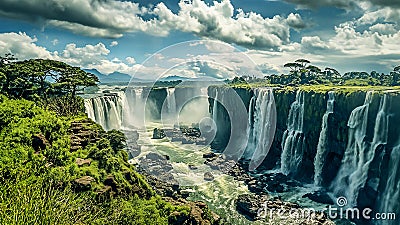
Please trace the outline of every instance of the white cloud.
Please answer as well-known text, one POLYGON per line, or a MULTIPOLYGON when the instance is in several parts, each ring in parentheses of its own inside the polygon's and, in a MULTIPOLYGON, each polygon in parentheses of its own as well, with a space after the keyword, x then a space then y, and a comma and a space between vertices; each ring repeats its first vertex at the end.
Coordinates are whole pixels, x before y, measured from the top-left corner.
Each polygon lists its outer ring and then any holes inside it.
POLYGON ((304 36, 306 37, 302 37, 301 42, 302 48, 308 49, 311 50, 320 50, 329 49, 329 46, 320 39, 320 37, 316 36, 308 37, 310 36, 304 36))
POLYGON ((126 57, 125 61, 126 60, 129 64, 135 64, 136 62, 136 60, 132 57, 126 57))
POLYGON ((307 25, 303 20, 299 14, 290 13, 287 18, 287 22, 289 26, 295 29, 303 29, 307 27, 307 25))
POLYGON ((131 64, 129 66, 120 60, 115 58, 111 60, 106 59, 110 52, 102 42, 95 45, 86 45, 82 47, 78 47, 76 44, 72 43, 66 45, 64 50, 60 52, 55 51, 50 53, 46 48, 36 45, 37 38, 31 37, 24 33, 2 33, 0 36, 0 55, 3 55, 7 53, 12 53, 20 60, 35 58, 44 58, 62 61, 74 66, 78 66, 82 68, 93 68, 98 70, 102 73, 108 74, 117 71, 133 75, 139 65, 134 64, 134 59, 130 57, 131 64))
POLYGON ((116 41, 112 41, 110 45, 110 47, 113 47, 118 45, 119 43, 116 41))
POLYGON ((167 36, 170 32, 179 31, 192 33, 200 37, 211 38, 252 48, 270 49, 278 47, 289 42, 290 34, 290 27, 297 29, 305 28, 305 24, 299 14, 289 14, 288 18, 278 15, 269 18, 265 18, 259 14, 252 12, 246 12, 237 8, 237 14, 230 0, 215 1, 210 4, 200 0, 180 1, 178 5, 179 9, 177 13, 173 12, 162 2, 151 8, 141 8, 138 3, 128 1, 80 0, 50 0, 46 1, 36 0, 22 0, 18 1, 6 0, 0 0, 1 7, 0 15, 38 22, 44 21, 44 26, 53 26, 62 28, 78 34, 97 37, 114 38, 122 37, 126 32, 142 32, 156 36, 167 36), (143 16, 155 17, 144 21, 143 16))
POLYGON ((15 55, 19 59, 21 60, 33 58, 47 58, 51 59, 52 57, 51 53, 46 50, 46 48, 36 45, 37 39, 36 37, 31 37, 24 33, 4 33, 0 34, 0 54, 3 55, 7 53, 11 53, 15 55))
POLYGON ((399 24, 400 18, 400 9, 396 9, 385 7, 387 8, 377 9, 371 8, 366 6, 364 15, 358 19, 357 20, 357 24, 365 25, 366 24, 371 24, 375 23, 379 20, 383 20, 385 22, 389 22, 397 24, 399 24))
POLYGON ((76 44, 72 43, 71 44, 67 44, 65 48, 60 55, 58 55, 59 60, 66 62, 73 65, 78 66, 85 68, 88 68, 88 66, 105 58, 110 52, 111 51, 107 49, 103 43, 99 43, 95 45, 87 45, 83 47, 77 47, 76 44))
POLYGON ((251 48, 262 48, 269 49, 278 47, 285 43, 289 43, 290 31, 290 25, 298 28, 302 27, 300 14, 291 14, 287 19, 278 15, 271 18, 264 18, 259 14, 252 12, 247 13, 238 8, 238 13, 234 15, 234 7, 229 0, 223 0, 220 2, 215 1, 211 6, 200 0, 194 0, 188 4, 183 1, 179 3, 180 10, 176 15, 162 3, 158 4, 153 11, 158 17, 158 25, 162 27, 163 32, 168 32, 171 30, 180 30, 186 32, 191 32, 201 37, 217 39, 226 42, 241 45, 251 48))
POLYGON ((398 30, 396 29, 394 24, 383 24, 379 23, 370 27, 369 30, 372 32, 376 32, 380 34, 387 35, 394 34, 398 32, 398 30))
POLYGON ((147 11, 147 9, 140 8, 138 3, 126 1, 82 0, 49 0, 45 1, 39 0, 21 0, 17 1, 9 0, 0 0, 1 7, 0 11, 0 15, 32 21, 47 21, 49 25, 61 27, 77 33, 93 36, 110 37, 120 37, 124 32, 146 31, 151 26, 152 22, 146 22, 139 16, 147 11))

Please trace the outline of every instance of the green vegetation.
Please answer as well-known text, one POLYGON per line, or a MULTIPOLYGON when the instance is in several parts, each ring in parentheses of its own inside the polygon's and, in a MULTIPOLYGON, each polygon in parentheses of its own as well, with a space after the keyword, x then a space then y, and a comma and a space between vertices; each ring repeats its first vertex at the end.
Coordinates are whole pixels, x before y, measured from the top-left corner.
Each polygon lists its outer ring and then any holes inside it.
POLYGON ((84 115, 65 117, 59 117, 54 112, 43 109, 28 100, 11 100, 1 95, 0 107, 0 224, 152 224, 166 224, 173 219, 170 215, 175 211, 188 215, 188 207, 182 205, 178 207, 166 202, 156 195, 141 175, 134 171, 133 167, 127 163, 127 156, 124 150, 124 135, 118 131, 105 132, 97 125, 87 121, 84 115), (74 136, 85 135, 82 131, 90 132, 90 136, 95 137, 92 142, 89 138, 87 143, 82 142, 74 149, 71 140, 74 136), (83 177, 87 177, 88 184, 78 180, 83 177), (74 132, 74 127, 80 127, 78 133, 74 132), (78 163, 79 160, 87 160, 86 163, 78 163))
POLYGON ((0 57, 0 89, 2 93, 10 97, 17 98, 33 99, 34 100, 39 97, 59 96, 68 95, 75 97, 78 91, 83 90, 83 88, 96 85, 99 81, 95 75, 86 72, 77 67, 73 67, 65 63, 52 60, 40 59, 32 59, 23 61, 19 61, 10 54, 6 54, 4 57, 0 57))
POLYGON ((321 85, 342 86, 388 86, 386 87, 400 86, 400 66, 396 66, 389 74, 380 74, 375 71, 370 73, 364 72, 348 72, 342 75, 334 68, 327 67, 323 70, 314 65, 310 65, 311 62, 305 59, 299 59, 294 62, 285 63, 284 67, 289 68, 290 72, 287 74, 278 75, 274 74, 263 77, 265 78, 245 77, 236 77, 232 80, 227 82, 231 85, 238 87, 246 87, 247 85, 251 85, 251 87, 268 86, 279 86, 283 85, 288 86, 321 85))

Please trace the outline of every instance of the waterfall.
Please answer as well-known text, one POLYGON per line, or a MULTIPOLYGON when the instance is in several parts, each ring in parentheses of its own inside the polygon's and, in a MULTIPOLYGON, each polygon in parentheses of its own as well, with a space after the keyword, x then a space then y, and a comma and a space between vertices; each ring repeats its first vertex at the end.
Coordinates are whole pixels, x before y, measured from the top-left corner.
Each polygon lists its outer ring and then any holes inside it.
POLYGON ((253 119, 255 115, 254 114, 255 106, 257 95, 255 92, 254 94, 251 98, 249 103, 248 116, 248 123, 249 125, 246 131, 248 139, 248 143, 243 157, 246 159, 251 159, 251 158, 254 153, 255 147, 254 131, 254 124, 253 119))
POLYGON ((141 88, 130 88, 128 87, 125 91, 125 92, 120 94, 123 104, 123 128, 126 129, 136 128, 140 128, 144 126, 144 110, 145 104, 143 101, 142 95, 143 89, 141 88))
POLYGON ((94 111, 95 109, 93 104, 92 99, 85 99, 84 102, 85 110, 89 118, 91 118, 94 122, 95 120, 95 111, 94 111))
POLYGON ((325 163, 326 156, 328 152, 329 143, 328 136, 328 123, 329 115, 333 113, 334 107, 335 97, 333 91, 328 92, 328 93, 327 109, 324 115, 323 114, 322 124, 322 128, 320 134, 318 143, 316 156, 314 160, 314 173, 315 171, 314 180, 314 185, 316 186, 320 186, 322 182, 322 176, 321 178, 323 167, 325 163))
POLYGON ((376 116, 373 139, 371 143, 368 143, 365 139, 367 130, 369 106, 372 100, 372 92, 368 92, 365 99, 364 105, 360 106, 353 110, 348 121, 349 131, 349 140, 342 163, 342 165, 336 178, 334 184, 334 194, 337 196, 343 196, 347 198, 351 206, 356 205, 359 190, 365 185, 368 175, 369 166, 374 158, 376 148, 380 145, 387 144, 389 115, 390 102, 389 95, 385 95, 381 98, 379 110, 376 116))
MULTIPOLYGON (((252 171, 260 165, 267 155, 273 142, 276 128, 277 116, 275 101, 272 89, 257 89, 255 94, 257 95, 255 106, 254 116, 253 137, 253 141, 251 140, 254 146, 254 153, 252 156, 249 167, 249 170, 252 171)), ((250 118, 251 114, 250 108, 249 110, 250 118)), ((249 119, 249 128, 251 123, 249 119)))
POLYGON ((102 126, 105 130, 120 129, 121 127, 122 110, 123 108, 122 104, 121 99, 118 95, 104 95, 106 96, 97 97, 89 99, 85 99, 85 104, 86 112, 91 119, 102 126))
POLYGON ((208 98, 208 87, 202 87, 201 89, 200 87, 200 92, 202 96, 207 96, 208 98))
POLYGON ((217 124, 217 121, 218 117, 217 118, 218 111, 218 107, 217 109, 218 103, 218 89, 215 89, 215 96, 213 104, 213 110, 212 115, 214 123, 217 124))
MULTIPOLYGON (((400 201, 399 203, 400 193, 400 144, 392 149, 390 156, 388 168, 389 172, 386 185, 384 191, 380 195, 378 200, 379 204, 378 209, 379 207, 379 212, 391 213, 395 213, 398 215, 400 207, 400 201)), ((390 224, 393 225, 398 224, 398 221, 381 221, 381 223, 386 225, 390 224)))
POLYGON ((175 92, 175 88, 167 88, 167 98, 166 96, 167 109, 168 115, 173 117, 176 116, 176 101, 175 92))
POLYGON ((287 123, 287 129, 284 133, 282 140, 283 140, 282 144, 281 165, 281 170, 283 174, 288 175, 296 172, 301 162, 303 155, 304 136, 303 131, 304 107, 304 92, 298 90, 296 94, 296 100, 292 103, 287 123))
POLYGON ((142 97, 143 88, 132 88, 128 87, 125 91, 117 91, 112 94, 108 94, 87 99, 84 100, 86 112, 91 119, 102 126, 104 130, 121 129, 141 128, 144 124, 144 103, 142 97))

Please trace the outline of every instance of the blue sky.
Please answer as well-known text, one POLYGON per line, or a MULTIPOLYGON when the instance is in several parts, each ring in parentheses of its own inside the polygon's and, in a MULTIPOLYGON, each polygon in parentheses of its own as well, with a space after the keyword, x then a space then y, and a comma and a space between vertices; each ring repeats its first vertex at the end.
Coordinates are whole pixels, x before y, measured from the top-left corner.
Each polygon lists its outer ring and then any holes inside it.
POLYGON ((89 69, 94 68, 103 73, 108 74, 116 71, 144 78, 153 78, 153 73, 161 73, 171 67, 177 68, 172 73, 190 76, 208 75, 220 78, 230 77, 249 64, 247 60, 238 60, 237 54, 244 54, 265 74, 286 72, 282 65, 300 58, 305 58, 321 68, 334 67, 343 73, 349 71, 368 71, 389 72, 395 66, 400 64, 400 0, 360 0, 356 1, 340 0, 324 0, 316 1, 296 0, 274 1, 270 0, 168 1, 149 0, 144 1, 90 0, 47 0, 0 0, 0 54, 11 52, 20 59, 37 58, 48 58, 64 61, 73 65, 89 69), (161 50, 174 44, 195 40, 207 47, 207 51, 190 48, 195 44, 184 44, 166 51, 161 50), (209 61, 205 63, 193 63, 199 59, 209 61), (229 51, 229 45, 236 47, 235 51, 229 51), (216 48, 215 41, 221 42, 216 48))

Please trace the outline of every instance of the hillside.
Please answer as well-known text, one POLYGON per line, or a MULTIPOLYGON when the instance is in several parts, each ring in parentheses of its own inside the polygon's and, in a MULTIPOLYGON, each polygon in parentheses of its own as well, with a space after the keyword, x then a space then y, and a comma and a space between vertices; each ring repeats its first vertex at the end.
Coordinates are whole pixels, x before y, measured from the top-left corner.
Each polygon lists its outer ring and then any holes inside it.
POLYGON ((138 174, 131 165, 127 163, 127 154, 124 149, 125 136, 116 130, 105 132, 101 127, 90 120, 82 113, 71 116, 59 116, 53 111, 46 110, 33 102, 26 100, 13 100, 0 95, 0 165, 0 197, 1 201, 0 214, 0 224, 178 224, 204 221, 213 222, 208 210, 200 210, 196 204, 177 202, 171 199, 167 202, 155 193, 142 175, 138 174))

